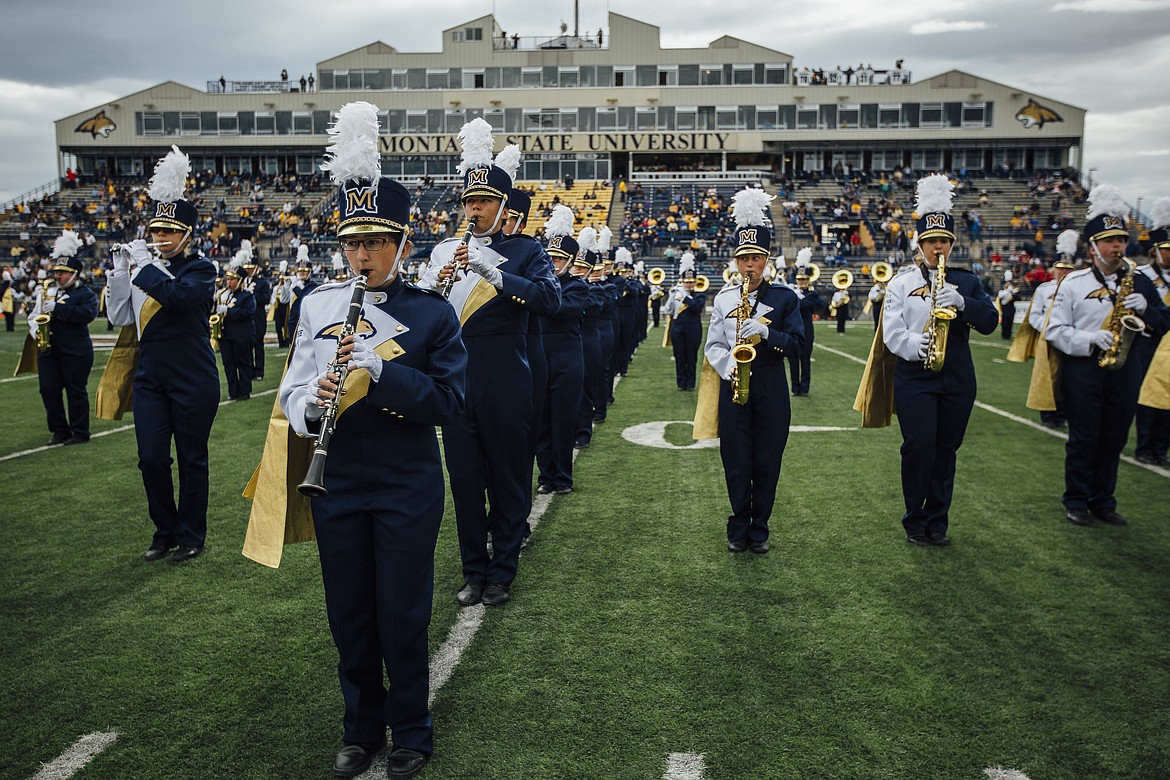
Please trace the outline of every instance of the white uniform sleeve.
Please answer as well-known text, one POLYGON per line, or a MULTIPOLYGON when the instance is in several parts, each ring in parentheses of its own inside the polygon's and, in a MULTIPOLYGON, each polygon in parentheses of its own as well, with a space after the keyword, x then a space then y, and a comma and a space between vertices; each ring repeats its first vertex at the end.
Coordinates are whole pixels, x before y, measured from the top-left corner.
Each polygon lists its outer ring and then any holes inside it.
POLYGON ((882 291, 880 286, 875 284, 871 289, 868 296, 868 300, 875 303, 880 300, 882 291))
POLYGON ((106 303, 107 316, 111 324, 115 326, 135 325, 132 297, 132 287, 129 273, 111 270, 107 277, 106 289, 104 294, 107 296, 106 303))
POLYGON ((1040 332, 1043 327, 1045 313, 1047 310, 1051 300, 1047 290, 1038 289, 1030 309, 1028 316, 1029 323, 1034 330, 1040 332))
POLYGON ((1045 339, 1066 355, 1087 357, 1092 354, 1092 337, 1097 330, 1080 330, 1075 327, 1074 297, 1070 288, 1075 287, 1066 282, 1057 293, 1052 303, 1052 311, 1049 317, 1049 323, 1044 335, 1045 339))
POLYGON ((282 379, 279 390, 279 402, 284 413, 295 433, 303 438, 315 435, 309 432, 306 411, 316 390, 316 380, 326 368, 316 366, 315 350, 312 339, 307 334, 315 332, 309 320, 310 312, 302 306, 293 356, 287 371, 282 379))
POLYGON ((919 350, 921 342, 921 331, 913 331, 907 327, 905 305, 906 301, 905 284, 891 284, 887 292, 882 312, 883 340, 890 351, 907 361, 920 361, 919 350))
POLYGON ((717 297, 713 307, 704 352, 706 358, 721 378, 729 380, 734 363, 731 354, 731 348, 733 344, 735 335, 734 331, 735 321, 726 317, 725 302, 717 297))

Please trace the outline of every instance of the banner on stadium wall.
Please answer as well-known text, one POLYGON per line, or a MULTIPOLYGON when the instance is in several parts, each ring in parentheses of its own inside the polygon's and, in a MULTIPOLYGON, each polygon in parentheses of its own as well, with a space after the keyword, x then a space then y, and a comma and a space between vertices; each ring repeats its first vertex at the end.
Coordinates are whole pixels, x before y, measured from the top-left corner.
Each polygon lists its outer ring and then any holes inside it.
MULTIPOLYGON (((731 133, 704 132, 625 133, 509 134, 503 136, 503 144, 518 144, 523 153, 541 153, 712 152, 737 151, 736 137, 731 133)), ((460 151, 457 134, 430 135, 410 134, 380 137, 380 150, 382 155, 458 155, 460 151)))

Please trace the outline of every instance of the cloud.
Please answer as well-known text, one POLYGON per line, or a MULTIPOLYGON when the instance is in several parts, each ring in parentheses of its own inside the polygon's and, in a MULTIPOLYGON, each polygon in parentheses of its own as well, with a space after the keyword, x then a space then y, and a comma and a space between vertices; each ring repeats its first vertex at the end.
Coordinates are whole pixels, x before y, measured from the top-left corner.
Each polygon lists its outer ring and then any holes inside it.
POLYGON ((1170 0, 1067 0, 1063 2, 1057 2, 1051 7, 1051 12, 1063 12, 1068 11, 1090 13, 1125 13, 1164 10, 1170 10, 1170 0))
POLYGON ((937 19, 933 19, 913 24, 910 28, 910 34, 915 35, 928 35, 953 32, 961 32, 985 30, 989 28, 986 22, 965 20, 953 21, 945 21, 937 19))

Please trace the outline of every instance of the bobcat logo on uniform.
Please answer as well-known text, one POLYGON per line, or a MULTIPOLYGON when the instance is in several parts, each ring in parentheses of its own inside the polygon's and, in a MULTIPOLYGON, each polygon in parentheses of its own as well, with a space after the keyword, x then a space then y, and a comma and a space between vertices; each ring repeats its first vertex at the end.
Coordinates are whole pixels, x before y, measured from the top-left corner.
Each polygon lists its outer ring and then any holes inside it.
POLYGON ((925 216, 926 223, 925 225, 926 229, 946 229, 946 216, 942 214, 929 214, 925 216))
POLYGON ((909 293, 907 297, 918 297, 926 299, 930 296, 930 285, 924 285, 921 287, 916 289, 909 293))
POLYGON ((87 119, 77 126, 74 132, 81 133, 90 133, 92 138, 96 138, 100 135, 102 138, 106 138, 118 128, 115 123, 107 117, 103 109, 93 116, 87 119))
MULTIPOLYGON (((344 322, 338 322, 321 329, 313 339, 339 339, 341 332, 344 327, 344 322)), ((376 329, 364 316, 360 318, 355 330, 355 336, 359 335, 367 339, 376 334, 376 329)))
POLYGON ((1021 122, 1025 129, 1036 127, 1039 131, 1048 122, 1063 122, 1062 117, 1052 110, 1039 104, 1033 99, 1029 99, 1026 105, 1016 113, 1015 119, 1021 122))
POLYGON ((159 202, 157 204, 155 217, 158 218, 160 217, 165 218, 175 219, 176 203, 169 203, 159 202))
POLYGON ((475 185, 488 185, 489 168, 477 168, 468 171, 468 186, 475 185))
POLYGON ((1112 296, 1110 290, 1104 287, 1095 290, 1089 293, 1085 297, 1086 300, 1092 299, 1105 300, 1112 302, 1112 296))
POLYGON ((757 229, 747 229, 740 231, 740 244, 757 244, 757 229))
POLYGON ((377 215, 377 206, 375 202, 375 196, 376 192, 373 187, 363 187, 346 190, 346 211, 348 216, 351 216, 358 212, 362 212, 377 215))

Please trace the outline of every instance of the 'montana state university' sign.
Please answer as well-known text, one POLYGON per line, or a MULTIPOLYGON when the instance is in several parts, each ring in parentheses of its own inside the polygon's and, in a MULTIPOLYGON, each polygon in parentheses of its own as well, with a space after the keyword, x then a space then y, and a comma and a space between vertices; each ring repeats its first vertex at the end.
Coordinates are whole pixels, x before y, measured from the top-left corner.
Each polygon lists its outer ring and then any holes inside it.
MULTIPOLYGON (((719 152, 736 150, 735 139, 731 133, 685 132, 665 133, 618 133, 514 134, 504 136, 504 144, 518 144, 524 153, 651 152, 719 152)), ((457 136, 453 135, 405 135, 383 136, 379 139, 381 153, 387 155, 408 154, 412 155, 429 154, 456 155, 460 153, 457 136)))

